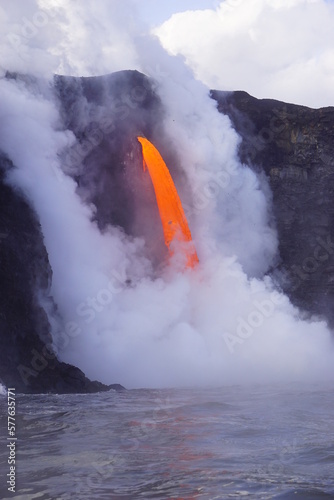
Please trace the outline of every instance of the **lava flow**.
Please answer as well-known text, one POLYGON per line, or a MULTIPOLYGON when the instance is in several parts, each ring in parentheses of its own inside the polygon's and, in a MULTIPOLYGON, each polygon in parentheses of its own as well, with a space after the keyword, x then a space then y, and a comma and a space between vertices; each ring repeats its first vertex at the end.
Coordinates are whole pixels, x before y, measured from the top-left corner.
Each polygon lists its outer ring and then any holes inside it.
POLYGON ((144 170, 148 169, 153 185, 163 229, 165 242, 172 256, 174 252, 172 242, 179 242, 178 248, 184 253, 186 259, 186 268, 194 268, 199 261, 192 239, 191 233, 188 224, 179 196, 167 166, 164 161, 159 152, 152 143, 145 138, 141 137, 136 137, 142 146, 143 160, 144 170))

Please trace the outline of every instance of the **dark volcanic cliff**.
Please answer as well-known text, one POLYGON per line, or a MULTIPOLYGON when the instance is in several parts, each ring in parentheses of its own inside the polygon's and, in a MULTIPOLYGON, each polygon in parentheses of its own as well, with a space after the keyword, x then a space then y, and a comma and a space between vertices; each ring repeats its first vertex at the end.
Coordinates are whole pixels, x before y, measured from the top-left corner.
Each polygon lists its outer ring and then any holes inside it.
MULTIPOLYGON (((52 275, 39 223, 36 215, 23 195, 4 182, 6 170, 14 167, 9 160, 0 155, 0 271, 1 275, 0 290, 0 380, 8 387, 14 387, 17 392, 30 393, 41 393, 46 392, 67 393, 96 392, 110 388, 98 382, 91 382, 78 368, 59 361, 52 347, 51 328, 47 315, 39 300, 41 294, 47 295, 52 275)), ((52 298, 46 299, 52 307, 52 298)))
MULTIPOLYGON (((212 91, 211 97, 217 101, 218 110, 228 115, 242 139, 239 149, 240 160, 256 172, 265 173, 272 191, 274 213, 279 239, 279 264, 271 273, 293 302, 307 312, 320 315, 334 325, 333 301, 334 297, 334 107, 316 110, 270 100, 258 100, 243 92, 231 93, 212 91)), ((96 78, 78 78, 56 77, 53 88, 64 130, 70 129, 77 139, 74 146, 62 159, 63 170, 76 181, 79 195, 87 202, 95 206, 95 217, 101 232, 108 224, 119 225, 129 234, 149 240, 151 234, 161 234, 161 246, 148 250, 151 260, 166 251, 159 218, 147 177, 143 174, 140 146, 135 136, 143 134, 155 143, 168 163, 176 169, 172 173, 176 183, 184 181, 172 151, 164 141, 160 126, 163 116, 163 107, 150 80, 135 70, 96 78)), ((38 218, 25 196, 5 182, 5 171, 16 166, 0 152, 0 267, 1 271, 0 294, 0 381, 23 392, 89 392, 109 389, 101 383, 89 381, 79 369, 59 361, 51 348, 51 325, 40 298, 56 311, 52 297, 48 297, 52 274, 38 218)), ((15 74, 6 77, 16 79, 15 74)))
MULTIPOLYGON (((85 202, 95 205, 95 219, 102 232, 108 224, 122 227, 127 233, 136 235, 136 217, 139 211, 150 210, 150 200, 147 177, 143 172, 140 148, 136 135, 155 136, 162 114, 161 104, 148 78, 136 71, 126 71, 95 78, 78 78, 55 76, 53 94, 58 107, 63 129, 72 131, 78 141, 61 159, 64 172, 76 181, 78 192, 85 202), (137 189, 139 183, 143 184, 142 189, 137 189), (149 194, 144 199, 142 193, 149 194)), ((49 292, 52 276, 52 272, 37 215, 24 195, 5 182, 6 171, 17 167, 0 152, 0 264, 1 272, 0 295, 0 381, 22 392, 93 392, 112 388, 120 391, 123 387, 117 384, 109 386, 88 380, 79 369, 59 361, 52 347, 51 326, 45 308, 50 310, 58 329, 64 333, 64 327, 49 292)), ((35 78, 7 73, 6 78, 16 81, 26 89, 34 93, 39 84, 35 78)), ((155 216, 145 217, 148 221, 146 231, 162 232, 157 210, 155 216)), ((162 237, 160 253, 166 252, 162 237)))
POLYGON ((334 322, 334 117, 334 107, 314 109, 267 99, 258 100, 244 92, 228 92, 212 91, 211 95, 217 102, 219 111, 228 115, 242 139, 239 149, 240 160, 256 171, 264 171, 269 181, 273 197, 273 209, 278 232, 279 244, 280 264, 273 274, 292 301, 306 311, 325 317, 333 326, 334 322))

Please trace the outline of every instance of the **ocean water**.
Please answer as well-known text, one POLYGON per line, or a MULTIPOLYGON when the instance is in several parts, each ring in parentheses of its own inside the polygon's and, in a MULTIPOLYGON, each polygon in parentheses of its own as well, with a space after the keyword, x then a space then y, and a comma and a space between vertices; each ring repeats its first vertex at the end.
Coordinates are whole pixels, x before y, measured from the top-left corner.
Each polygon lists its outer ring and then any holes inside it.
POLYGON ((92 395, 17 395, 16 402, 17 445, 16 450, 16 494, 8 492, 6 482, 8 448, 6 448, 7 426, 7 398, 0 395, 1 415, 1 439, 0 460, 1 474, 0 497, 23 499, 234 499, 334 499, 334 385, 305 385, 295 384, 285 385, 236 386, 208 389, 130 390, 121 393, 111 392, 92 395))

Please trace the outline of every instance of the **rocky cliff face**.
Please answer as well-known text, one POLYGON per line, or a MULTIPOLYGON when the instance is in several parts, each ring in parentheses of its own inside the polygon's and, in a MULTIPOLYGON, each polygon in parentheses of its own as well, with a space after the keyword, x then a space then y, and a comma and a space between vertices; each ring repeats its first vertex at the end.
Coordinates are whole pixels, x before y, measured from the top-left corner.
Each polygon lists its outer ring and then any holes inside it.
POLYGON ((212 91, 211 95, 217 102, 219 112, 228 114, 235 128, 242 138, 239 150, 240 160, 259 173, 264 172, 268 178, 273 198, 273 208, 278 232, 280 261, 277 269, 273 270, 274 277, 293 302, 307 312, 323 317, 333 326, 334 320, 334 181, 334 107, 312 109, 268 99, 259 100, 243 92, 228 92, 212 91))
MULTIPOLYGON (((144 75, 136 71, 123 71, 96 78, 76 78, 57 76, 55 80, 55 93, 58 100, 64 128, 72 131, 77 139, 76 143, 63 159, 62 167, 67 174, 73 177, 78 187, 77 191, 81 198, 95 207, 95 220, 102 231, 109 225, 119 226, 129 235, 147 237, 154 227, 155 234, 162 234, 160 219, 157 211, 152 214, 152 206, 155 206, 154 194, 150 188, 150 181, 143 171, 142 164, 141 149, 136 137, 142 134, 159 143, 159 131, 163 115, 163 109, 160 101, 153 89, 152 82, 144 75), (148 227, 141 222, 150 218, 148 227), (138 218, 141 223, 136 224, 138 218)), ((166 247, 162 244, 157 253, 164 254, 166 247)))
POLYGON ((51 298, 47 296, 52 277, 52 271, 50 267, 38 219, 23 194, 8 185, 5 181, 6 170, 14 167, 6 157, 0 154, 0 270, 1 274, 0 291, 0 380, 8 387, 15 387, 17 392, 32 393, 54 392, 58 393, 85 392, 96 392, 110 388, 98 382, 91 382, 78 368, 59 361, 52 347, 51 328, 45 309, 41 305, 41 300, 48 301, 51 308, 56 308, 51 298))
MULTIPOLYGON (((334 108, 315 110, 271 100, 258 100, 243 92, 231 93, 212 91, 211 97, 216 100, 219 111, 228 115, 242 139, 239 149, 240 160, 260 174, 266 174, 272 193, 274 214, 279 238, 279 264, 271 272, 277 282, 296 305, 309 313, 319 315, 334 324, 334 208, 333 198, 334 184, 334 108)), ((146 185, 148 176, 142 174, 140 147, 136 135, 144 135, 154 141, 169 165, 176 165, 173 178, 182 183, 182 175, 177 168, 177 160, 163 141, 160 126, 163 116, 163 108, 148 78, 134 70, 96 78, 55 78, 54 89, 64 129, 70 129, 77 138, 76 144, 62 159, 64 171, 76 180, 80 197, 96 206, 95 217, 102 232, 108 224, 119 225, 129 234, 144 237, 161 232, 161 248, 152 250, 151 258, 165 251, 158 213, 152 213, 152 192, 146 185), (146 228, 142 223, 146 218, 149 222, 146 228), (141 220, 139 231, 136 216, 141 220)), ((23 392, 89 392, 109 389, 102 384, 90 381, 75 367, 59 362, 51 346, 51 327, 45 309, 53 310, 57 320, 56 308, 49 293, 52 274, 38 219, 24 195, 5 182, 6 170, 15 167, 8 158, 0 154, 0 262, 1 272, 0 295, 0 381, 23 392)))
MULTIPOLYGON (((53 90, 64 130, 72 130, 77 140, 76 144, 62 159, 63 170, 76 181, 78 193, 84 201, 95 206, 95 219, 102 232, 108 224, 122 227, 129 234, 136 235, 136 217, 139 210, 148 210, 150 203, 149 196, 143 198, 142 193, 149 192, 145 187, 137 189, 139 183, 147 183, 147 176, 143 174, 140 149, 136 136, 141 134, 153 136, 161 121, 162 111, 161 105, 148 78, 134 70, 95 78, 55 77, 53 90)), ((57 324, 56 331, 62 331, 64 326, 49 291, 52 278, 52 274, 38 218, 24 195, 6 183, 6 172, 16 166, 0 152, 0 262, 1 272, 0 295, 0 381, 22 392, 93 392, 111 389, 123 390, 119 384, 107 386, 98 382, 92 382, 77 368, 59 361, 52 345, 51 326, 46 309, 57 324)), ((7 73, 7 78, 18 81, 31 91, 38 87, 38 81, 30 77, 7 73)), ((146 231, 162 231, 157 212, 149 221, 146 231)), ((166 251, 162 242, 160 253, 166 251)))

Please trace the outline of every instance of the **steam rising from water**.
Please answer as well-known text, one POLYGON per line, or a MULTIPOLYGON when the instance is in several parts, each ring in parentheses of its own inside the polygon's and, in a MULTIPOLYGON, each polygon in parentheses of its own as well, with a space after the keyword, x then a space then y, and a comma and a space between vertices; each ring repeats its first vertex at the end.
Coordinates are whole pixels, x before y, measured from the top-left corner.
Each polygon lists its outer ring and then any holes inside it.
MULTIPOLYGON (((181 273, 176 259, 155 279, 141 239, 128 237, 120 228, 110 227, 102 234, 93 221, 94 208, 84 203, 77 194, 75 182, 63 172, 60 153, 76 142, 73 133, 63 129, 53 93, 45 82, 31 87, 14 80, 0 79, 0 147, 17 167, 8 173, 8 181, 23 190, 32 202, 40 219, 53 273, 51 291, 64 323, 54 330, 54 342, 62 359, 78 366, 90 377, 108 383, 119 382, 129 387, 156 387, 190 385, 213 385, 259 381, 325 378, 333 374, 333 345, 325 323, 304 321, 288 299, 275 290, 269 278, 262 278, 275 259, 277 248, 276 234, 270 223, 270 203, 254 173, 238 162, 236 150, 239 140, 228 119, 218 113, 206 87, 196 80, 180 59, 168 56, 155 39, 145 34, 134 24, 129 2, 110 2, 98 1, 77 3, 51 0, 38 3, 27 2, 27 19, 33 20, 39 7, 49 22, 26 41, 14 57, 5 59, 11 70, 32 71, 31 60, 37 51, 43 55, 40 66, 32 68, 43 75, 61 69, 68 74, 94 74, 111 72, 117 69, 134 67, 153 77, 166 113, 162 127, 164 144, 175 153, 191 187, 193 200, 189 210, 189 222, 200 260, 198 269, 181 273), (122 19, 122 32, 117 28, 122 19)), ((2 48, 4 54, 13 54, 16 48, 11 35, 20 33, 20 23, 14 25, 12 17, 7 22, 7 45, 2 48)))

